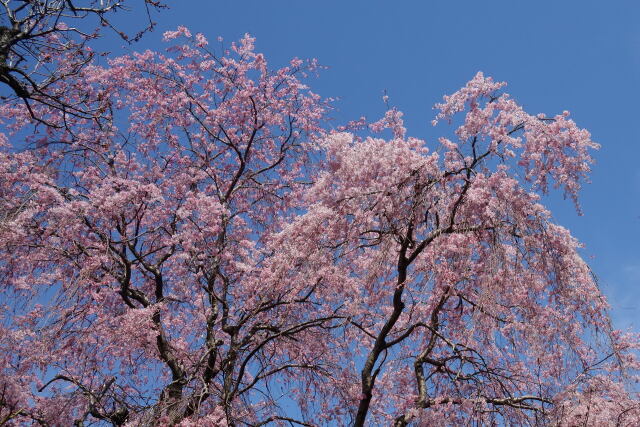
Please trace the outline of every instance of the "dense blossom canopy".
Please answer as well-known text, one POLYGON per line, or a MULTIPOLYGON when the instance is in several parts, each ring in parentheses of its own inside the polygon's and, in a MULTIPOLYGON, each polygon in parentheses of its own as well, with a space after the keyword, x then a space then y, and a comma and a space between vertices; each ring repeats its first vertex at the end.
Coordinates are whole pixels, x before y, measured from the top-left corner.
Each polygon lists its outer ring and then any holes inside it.
POLYGON ((551 187, 558 187, 578 205, 577 193, 588 175, 595 142, 564 113, 553 116, 528 114, 490 78, 478 73, 467 85, 437 105, 436 124, 449 134, 436 143, 408 137, 399 111, 391 108, 380 121, 337 131, 325 130, 326 103, 302 82, 317 64, 297 59, 273 72, 248 36, 215 54, 203 36, 181 27, 164 38, 187 40, 163 54, 148 51, 112 60, 107 66, 87 65, 76 78, 58 82, 69 103, 99 112, 89 118, 37 104, 37 118, 21 104, 2 105, 4 135, 0 142, 0 425, 294 425, 455 425, 503 423, 529 425, 632 425, 640 423, 640 411, 634 387, 636 338, 611 329, 605 301, 570 232, 554 222, 539 198, 551 187))

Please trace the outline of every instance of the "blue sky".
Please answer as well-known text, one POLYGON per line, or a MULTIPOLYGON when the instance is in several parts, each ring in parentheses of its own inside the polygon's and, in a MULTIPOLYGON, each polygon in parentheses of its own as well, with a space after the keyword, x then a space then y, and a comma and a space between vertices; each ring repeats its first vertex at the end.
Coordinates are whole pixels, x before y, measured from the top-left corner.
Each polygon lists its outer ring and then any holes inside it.
MULTIPOLYGON (((443 94, 455 91, 479 70, 509 84, 506 90, 531 113, 558 114, 567 108, 580 126, 587 128, 603 147, 595 155, 596 161, 591 184, 584 187, 581 194, 584 216, 577 217, 570 201, 554 196, 544 200, 558 222, 568 228, 586 245, 585 254, 610 300, 615 326, 640 331, 640 27, 640 2, 627 0, 613 2, 593 1, 541 1, 487 0, 428 1, 330 0, 321 1, 291 0, 168 0, 171 9, 156 15, 158 29, 127 50, 162 49, 161 32, 185 24, 193 33, 202 32, 213 42, 218 35, 230 42, 248 32, 256 37, 257 50, 265 53, 272 67, 284 65, 291 57, 314 58, 329 68, 312 82, 313 89, 325 97, 338 97, 333 114, 337 124, 366 115, 370 120, 379 118, 385 110, 381 97, 386 89, 391 103, 404 112, 409 134, 435 142, 437 135, 430 125, 433 104, 440 101, 443 94)), ((111 37, 109 50, 121 53, 111 37)))

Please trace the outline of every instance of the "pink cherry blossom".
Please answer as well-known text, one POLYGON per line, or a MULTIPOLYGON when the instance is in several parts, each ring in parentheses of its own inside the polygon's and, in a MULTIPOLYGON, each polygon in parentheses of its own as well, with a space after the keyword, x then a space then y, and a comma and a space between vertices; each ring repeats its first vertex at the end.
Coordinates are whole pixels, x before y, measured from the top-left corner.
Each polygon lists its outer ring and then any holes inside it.
POLYGON ((528 114, 503 91, 505 85, 478 74, 468 84, 436 106, 444 135, 436 142, 409 137, 400 111, 393 109, 367 127, 364 119, 335 131, 325 131, 326 102, 308 88, 303 73, 318 69, 314 61, 292 60, 287 66, 273 70, 248 34, 221 55, 205 50, 206 39, 181 28, 164 36, 175 44, 165 53, 147 51, 113 59, 107 66, 87 65, 75 78, 57 83, 68 103, 83 103, 99 113, 91 118, 65 115, 45 105, 35 106, 39 123, 22 104, 2 104, 0 150, 0 421, 8 425, 234 426, 247 425, 576 425, 639 424, 640 412, 636 387, 638 338, 611 328, 607 303, 580 252, 581 245, 541 204, 541 195, 558 186, 576 203, 598 145, 564 113, 552 116, 528 114))

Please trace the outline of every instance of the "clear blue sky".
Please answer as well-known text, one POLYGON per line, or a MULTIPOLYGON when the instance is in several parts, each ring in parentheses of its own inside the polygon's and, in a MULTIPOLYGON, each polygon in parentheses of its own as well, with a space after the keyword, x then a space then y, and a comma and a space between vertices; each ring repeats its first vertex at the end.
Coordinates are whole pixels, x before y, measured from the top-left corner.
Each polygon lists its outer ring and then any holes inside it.
MULTIPOLYGON (((631 0, 605 1, 526 1, 503 0, 427 1, 331 0, 317 1, 295 0, 167 0, 172 8, 154 16, 160 27, 132 49, 163 49, 161 33, 181 25, 205 34, 213 43, 218 35, 231 42, 248 32, 257 38, 257 49, 265 54, 272 67, 284 65, 292 57, 315 58, 328 67, 312 85, 314 90, 324 96, 340 98, 333 115, 338 123, 364 116, 375 120, 386 110, 380 98, 386 89, 392 104, 404 111, 409 134, 434 141, 437 136, 429 124, 433 116, 432 106, 446 93, 452 93, 480 70, 510 84, 506 90, 531 113, 557 114, 567 108, 580 126, 587 128, 601 145, 591 183, 581 192, 584 217, 577 217, 569 201, 554 196, 546 200, 557 221, 571 230, 586 246, 585 253, 610 301, 616 327, 640 329, 640 2, 631 0)), ((114 44, 109 50, 119 52, 114 44)))

